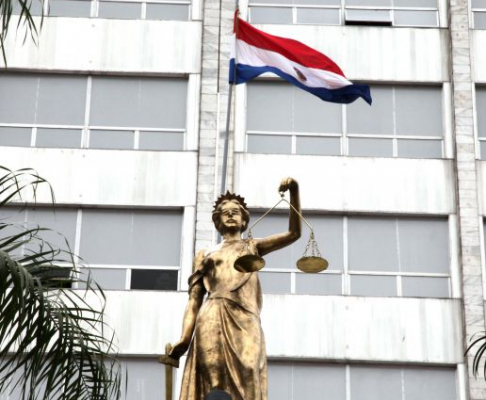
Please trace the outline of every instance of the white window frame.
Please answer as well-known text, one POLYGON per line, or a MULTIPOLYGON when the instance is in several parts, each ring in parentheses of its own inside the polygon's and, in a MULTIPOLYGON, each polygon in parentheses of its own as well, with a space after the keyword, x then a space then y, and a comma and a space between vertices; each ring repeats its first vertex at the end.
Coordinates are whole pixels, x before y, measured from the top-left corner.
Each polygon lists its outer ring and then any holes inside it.
MULTIPOLYGON (((292 16, 292 20, 291 24, 298 24, 297 19, 297 13, 298 9, 316 9, 339 10, 339 22, 336 24, 325 24, 328 25, 346 25, 346 10, 368 10, 372 11, 376 10, 389 11, 391 19, 391 21, 387 20, 382 22, 391 22, 391 26, 410 27, 432 28, 447 27, 447 5, 446 0, 438 0, 436 7, 405 7, 383 6, 349 6, 345 4, 345 0, 342 0, 340 5, 297 5, 281 3, 272 4, 262 3, 257 0, 253 2, 250 0, 245 0, 245 4, 239 6, 245 10, 243 17, 248 19, 251 24, 251 8, 287 8, 291 9, 292 16), (395 11, 431 11, 435 12, 436 18, 436 24, 433 26, 425 25, 395 25, 395 11)), ((375 21, 378 23, 382 21, 375 21)))
MULTIPOLYGON (((177 286, 177 291, 187 291, 188 287, 187 283, 188 279, 192 272, 192 266, 194 250, 195 224, 195 206, 185 206, 182 210, 181 244, 179 265, 160 266, 158 265, 133 265, 111 264, 102 264, 90 263, 86 259, 87 264, 75 257, 75 269, 78 273, 83 269, 87 268, 92 269, 120 269, 127 271, 125 286, 122 290, 137 290, 135 289, 130 289, 131 271, 136 269, 178 271, 177 286)), ((82 215, 84 209, 90 210, 91 208, 78 208, 70 206, 65 209, 76 210, 75 234, 74 243, 71 243, 73 254, 80 255, 82 224, 82 215)), ((24 224, 29 223, 29 208, 48 209, 54 213, 55 209, 45 204, 34 204, 28 205, 24 213, 24 224)), ((135 209, 127 207, 120 210, 131 211, 135 209)), ((73 286, 74 289, 79 288, 79 284, 75 282, 73 286)), ((25 204, 13 204, 13 206, 17 206, 23 207, 25 204)), ((58 209, 62 209, 65 207, 58 205, 58 209)), ((103 208, 111 210, 114 208, 103 208)))
MULTIPOLYGON (((246 85, 236 85, 235 128, 235 152, 247 152, 248 146, 248 136, 253 135, 267 135, 292 136, 292 146, 291 151, 285 154, 304 156, 306 154, 297 154, 295 143, 297 137, 316 137, 341 138, 341 153, 335 156, 349 156, 349 139, 357 138, 360 139, 387 139, 392 141, 393 151, 392 158, 398 158, 398 144, 400 140, 413 140, 436 141, 440 142, 442 155, 439 159, 451 159, 454 157, 453 148, 451 94, 450 83, 446 82, 438 85, 423 85, 417 84, 407 85, 400 82, 395 82, 385 86, 392 88, 393 94, 393 102, 395 102, 395 88, 403 86, 434 86, 432 87, 441 86, 442 126, 442 136, 396 135, 396 119, 393 115, 393 134, 389 135, 375 134, 349 134, 347 131, 347 108, 345 104, 341 104, 342 110, 342 119, 341 124, 342 128, 342 132, 338 133, 319 133, 267 131, 249 131, 246 129, 247 111, 247 90, 246 85)), ((284 82, 281 79, 272 77, 265 77, 256 80, 262 82, 284 82)))
MULTIPOLYGON (((448 280, 448 296, 444 298, 461 298, 460 288, 461 286, 459 270, 458 236, 454 234, 456 228, 457 220, 453 215, 447 216, 448 224, 449 273, 406 272, 400 271, 393 272, 387 271, 350 271, 349 266, 348 253, 349 249, 348 244, 348 219, 353 215, 342 215, 343 247, 343 270, 333 270, 331 264, 329 269, 320 274, 333 275, 340 275, 342 280, 342 291, 339 295, 353 295, 351 292, 351 276, 374 276, 395 277, 396 283, 395 282, 396 295, 390 297, 408 297, 403 295, 403 285, 402 278, 407 277, 444 278, 448 280)), ((270 268, 262 270, 261 273, 270 274, 275 273, 284 274, 290 274, 291 289, 289 294, 296 294, 305 295, 305 293, 296 293, 295 283, 297 274, 304 274, 295 267, 291 269, 285 268, 270 268)), ((409 217, 406 215, 397 215, 393 216, 385 216, 388 218, 398 219, 409 217)), ((443 218, 443 215, 421 216, 427 218, 443 218)), ((325 252, 321 251, 323 258, 326 258, 325 252)), ((398 233, 398 225, 396 228, 398 233)))
MULTIPOLYGON (((29 124, 21 123, 4 123, 0 121, 0 128, 25 128, 32 129, 30 143, 30 147, 36 147, 37 129, 66 129, 77 130, 81 132, 81 139, 80 146, 76 149, 89 149, 90 135, 90 130, 118 131, 134 132, 133 146, 129 150, 138 150, 138 146, 140 131, 147 132, 161 132, 180 133, 183 137, 183 144, 182 149, 177 151, 197 150, 198 135, 200 78, 200 74, 190 74, 181 78, 178 76, 160 76, 160 80, 167 78, 176 78, 187 81, 186 106, 186 126, 184 129, 178 128, 151 128, 136 126, 98 126, 89 124, 92 92, 92 75, 85 75, 87 80, 86 91, 85 114, 83 124, 79 125, 53 124, 43 124, 33 123, 29 124)), ((139 76, 130 76, 130 77, 142 79, 145 77, 139 76)), ((54 74, 45 74, 43 73, 38 76, 48 76, 54 74)), ((114 75, 115 78, 124 76, 118 75, 114 75)), ((112 150, 118 150, 115 146, 112 150)), ((155 150, 158 151, 167 151, 165 150, 155 150)))

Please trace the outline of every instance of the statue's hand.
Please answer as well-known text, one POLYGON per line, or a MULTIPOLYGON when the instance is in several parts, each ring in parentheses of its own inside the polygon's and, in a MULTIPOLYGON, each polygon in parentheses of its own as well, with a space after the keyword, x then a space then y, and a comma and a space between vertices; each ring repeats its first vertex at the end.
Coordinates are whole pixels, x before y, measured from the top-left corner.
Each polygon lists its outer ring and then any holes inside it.
POLYGON ((284 192, 288 190, 293 191, 298 190, 298 183, 295 179, 288 177, 289 178, 284 178, 281 182, 278 191, 280 192, 284 192))
POLYGON ((188 341, 182 340, 173 345, 173 346, 171 350, 168 355, 173 358, 174 358, 178 360, 184 355, 189 347, 190 342, 188 341))

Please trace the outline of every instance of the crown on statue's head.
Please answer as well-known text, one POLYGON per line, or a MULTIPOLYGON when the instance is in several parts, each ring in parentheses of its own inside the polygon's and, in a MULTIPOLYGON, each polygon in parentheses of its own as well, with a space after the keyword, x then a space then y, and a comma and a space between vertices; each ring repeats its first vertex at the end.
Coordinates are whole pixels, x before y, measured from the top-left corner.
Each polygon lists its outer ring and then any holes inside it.
POLYGON ((216 201, 214 206, 214 210, 216 211, 219 205, 225 201, 234 200, 238 201, 241 206, 246 210, 248 211, 248 208, 244 198, 228 191, 227 190, 226 194, 222 194, 216 201))

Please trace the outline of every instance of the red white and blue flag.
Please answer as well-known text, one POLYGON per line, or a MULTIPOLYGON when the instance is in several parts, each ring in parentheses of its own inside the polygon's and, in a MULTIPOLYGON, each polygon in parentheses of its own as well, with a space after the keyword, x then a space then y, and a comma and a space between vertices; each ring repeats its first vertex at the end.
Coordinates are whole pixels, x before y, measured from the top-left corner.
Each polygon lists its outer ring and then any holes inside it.
POLYGON ((238 18, 236 13, 235 20, 233 42, 230 59, 230 83, 240 84, 255 78, 264 73, 273 73, 304 90, 309 92, 325 101, 337 103, 351 103, 361 96, 370 106, 372 101, 369 85, 354 84, 347 79, 337 64, 325 55, 296 40, 276 36, 268 34, 255 28, 248 23, 238 18))

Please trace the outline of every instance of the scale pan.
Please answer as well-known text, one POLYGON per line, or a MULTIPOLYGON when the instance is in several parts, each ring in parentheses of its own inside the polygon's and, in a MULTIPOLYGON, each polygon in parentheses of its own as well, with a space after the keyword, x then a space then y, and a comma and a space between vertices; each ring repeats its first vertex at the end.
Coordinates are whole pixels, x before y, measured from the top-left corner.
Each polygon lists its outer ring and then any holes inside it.
POLYGON ((263 258, 256 255, 250 255, 245 255, 237 259, 234 264, 234 268, 239 271, 247 273, 254 272, 261 270, 265 265, 265 261, 263 258))
POLYGON ((300 258, 297 262, 297 268, 303 272, 310 273, 317 273, 327 269, 328 265, 328 261, 320 257, 312 256, 308 257, 304 257, 300 258))

